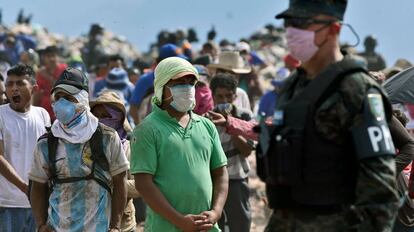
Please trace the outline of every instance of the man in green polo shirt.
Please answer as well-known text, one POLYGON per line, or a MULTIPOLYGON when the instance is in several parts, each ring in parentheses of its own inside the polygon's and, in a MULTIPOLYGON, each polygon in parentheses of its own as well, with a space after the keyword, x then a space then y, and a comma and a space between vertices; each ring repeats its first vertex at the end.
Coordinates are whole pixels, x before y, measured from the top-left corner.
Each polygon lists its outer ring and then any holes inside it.
POLYGON ((220 231, 216 223, 220 217, 226 200, 228 188, 228 176, 226 167, 227 161, 220 142, 219 136, 214 125, 209 120, 191 112, 195 105, 195 86, 198 76, 196 69, 186 60, 176 57, 171 57, 160 62, 155 70, 153 110, 134 131, 131 146, 131 173, 135 175, 136 187, 150 208, 147 217, 145 225, 145 231, 220 231))

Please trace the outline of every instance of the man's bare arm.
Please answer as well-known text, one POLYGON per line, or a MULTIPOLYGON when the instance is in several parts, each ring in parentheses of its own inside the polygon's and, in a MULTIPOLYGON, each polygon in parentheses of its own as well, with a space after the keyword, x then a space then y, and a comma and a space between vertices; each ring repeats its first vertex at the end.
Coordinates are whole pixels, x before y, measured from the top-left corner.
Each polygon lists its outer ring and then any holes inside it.
POLYGON ((30 194, 31 204, 32 210, 36 224, 38 228, 43 225, 47 224, 48 211, 47 213, 48 207, 48 194, 49 192, 47 183, 41 183, 34 181, 32 181, 31 189, 30 194))
POLYGON ((24 181, 17 173, 13 166, 8 162, 4 156, 4 149, 3 140, 0 140, 0 174, 2 175, 10 182, 18 188, 27 195, 28 195, 28 185, 24 181))
POLYGON ((206 211, 202 213, 202 214, 207 216, 209 221, 213 224, 215 224, 220 218, 227 198, 228 190, 228 174, 226 166, 224 166, 215 169, 211 171, 211 174, 213 182, 213 193, 212 206, 210 211, 206 211))
POLYGON ((126 178, 126 171, 112 177, 113 179, 113 190, 111 206, 112 205, 111 217, 110 228, 120 228, 122 216, 127 202, 126 178))
POLYGON ((245 138, 241 136, 233 136, 231 137, 234 145, 241 153, 242 156, 244 157, 248 157, 251 153, 253 149, 254 148, 250 145, 249 144, 245 138))

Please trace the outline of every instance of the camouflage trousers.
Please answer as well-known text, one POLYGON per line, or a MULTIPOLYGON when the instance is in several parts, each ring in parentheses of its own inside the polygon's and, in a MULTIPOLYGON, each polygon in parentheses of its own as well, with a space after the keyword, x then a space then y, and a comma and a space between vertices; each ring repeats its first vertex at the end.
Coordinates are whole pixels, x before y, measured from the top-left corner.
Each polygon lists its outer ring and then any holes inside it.
POLYGON ((300 214, 293 212, 289 211, 275 210, 272 215, 264 232, 345 232, 356 231, 349 228, 346 222, 342 213, 325 215, 305 214, 300 214))

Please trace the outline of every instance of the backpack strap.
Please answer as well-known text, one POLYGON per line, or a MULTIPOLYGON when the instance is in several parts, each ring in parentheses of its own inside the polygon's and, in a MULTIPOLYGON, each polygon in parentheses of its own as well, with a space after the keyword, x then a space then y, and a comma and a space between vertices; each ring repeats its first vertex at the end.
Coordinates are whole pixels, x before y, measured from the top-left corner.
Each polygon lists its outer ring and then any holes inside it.
POLYGON ((98 163, 101 168, 105 171, 109 171, 109 163, 106 157, 103 147, 103 136, 102 129, 103 131, 103 126, 100 122, 96 130, 89 141, 90 146, 92 155, 92 157, 91 157, 93 161, 98 163))
POLYGON ((110 193, 112 193, 112 190, 109 184, 107 179, 105 177, 99 178, 95 175, 96 167, 96 165, 99 165, 105 172, 109 172, 109 163, 107 159, 104 151, 103 142, 103 132, 105 125, 99 123, 97 128, 96 130, 89 141, 89 143, 91 150, 92 155, 91 159, 93 160, 92 168, 92 172, 86 177, 92 179, 93 179, 110 193))
POLYGON ((56 163, 56 154, 58 143, 58 138, 53 135, 52 132, 48 132, 47 136, 48 140, 48 146, 49 166, 51 177, 49 178, 52 186, 56 183, 59 184, 76 182, 84 180, 94 180, 100 185, 104 188, 110 193, 112 193, 112 191, 108 180, 104 177, 100 178, 96 177, 96 164, 100 167, 105 171, 109 171, 109 163, 105 155, 102 141, 103 137, 102 131, 104 126, 100 122, 96 130, 89 141, 89 145, 91 149, 91 158, 93 162, 91 169, 91 173, 86 176, 76 177, 72 177, 59 179, 57 176, 56 163))
POLYGON ((58 138, 54 136, 52 132, 50 130, 47 134, 48 155, 49 165, 50 178, 49 178, 52 182, 53 185, 54 180, 57 179, 56 162, 56 155, 58 143, 58 138))

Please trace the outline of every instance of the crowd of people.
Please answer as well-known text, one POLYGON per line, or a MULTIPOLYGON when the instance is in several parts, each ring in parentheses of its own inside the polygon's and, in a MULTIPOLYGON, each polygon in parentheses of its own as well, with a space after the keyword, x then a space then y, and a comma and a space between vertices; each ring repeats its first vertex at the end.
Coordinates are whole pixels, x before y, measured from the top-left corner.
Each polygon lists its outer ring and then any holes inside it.
POLYGON ((216 41, 217 33, 213 27, 199 50, 194 48, 199 39, 195 30, 161 31, 147 53, 139 53, 125 38, 114 34, 99 24, 92 24, 87 35, 74 38, 53 34, 44 28, 31 24, 31 17, 20 12, 15 26, 0 25, 0 231, 10 232, 21 231, 136 231, 138 224, 144 224, 146 231, 206 231, 251 232, 252 212, 250 203, 249 174, 251 170, 249 157, 255 154, 258 175, 266 185, 268 207, 274 209, 265 231, 414 231, 414 177, 411 173, 411 162, 414 156, 413 124, 414 106, 409 102, 392 107, 380 84, 413 65, 408 61, 400 58, 393 66, 387 66, 384 58, 376 52, 377 40, 372 34, 364 39, 365 50, 360 52, 346 44, 340 44, 338 40, 347 1, 292 1, 288 9, 275 17, 284 20, 284 28, 269 24, 245 39, 216 41))

